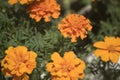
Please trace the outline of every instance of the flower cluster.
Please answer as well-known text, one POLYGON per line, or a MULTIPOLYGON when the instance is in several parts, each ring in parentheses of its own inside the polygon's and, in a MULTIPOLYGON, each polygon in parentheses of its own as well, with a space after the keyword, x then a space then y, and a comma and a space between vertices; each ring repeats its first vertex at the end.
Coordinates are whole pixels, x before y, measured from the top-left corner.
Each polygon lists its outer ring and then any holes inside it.
MULTIPOLYGON (((29 80, 29 76, 26 74, 31 74, 34 68, 36 68, 36 61, 37 55, 36 53, 32 51, 28 51, 28 49, 24 46, 18 46, 16 47, 10 47, 5 51, 6 55, 4 59, 1 62, 2 70, 5 75, 14 79, 12 80, 29 80)), ((84 77, 84 71, 86 67, 85 62, 78 58, 77 57, 73 51, 68 51, 70 52, 65 52, 63 57, 62 58, 58 52, 54 52, 51 56, 52 61, 47 63, 46 65, 46 69, 51 75, 51 80, 74 80, 83 79, 84 77)), ((55 19, 59 17, 61 8, 59 4, 58 5, 57 0, 8 0, 8 4, 9 3, 12 5, 16 3, 25 4, 27 4, 28 8, 26 9, 29 14, 29 16, 37 22, 38 22, 43 18, 45 22, 49 22, 51 17, 52 17, 55 19)), ((61 33, 64 37, 65 38, 71 38, 71 42, 76 42, 78 37, 80 37, 82 40, 87 37, 88 31, 91 31, 92 29, 91 21, 82 15, 78 14, 69 14, 58 24, 58 28, 61 33)), ((120 38, 118 37, 110 37, 106 36, 104 39, 104 41, 99 41, 94 43, 93 46, 97 48, 94 52, 95 56, 100 57, 102 61, 108 62, 106 61, 112 61, 113 63, 117 63, 120 56, 120 38)), ((92 0, 93 2, 96 0, 92 0)))
POLYGON ((78 37, 82 37, 80 38, 83 39, 86 37, 87 31, 85 30, 91 31, 92 27, 90 24, 90 22, 88 18, 87 20, 84 16, 77 14, 70 14, 65 18, 63 19, 59 25, 59 28, 58 28, 66 39, 66 37, 71 37, 71 39, 72 37, 71 42, 76 42, 76 38, 78 37))
POLYGON ((29 13, 30 11, 30 17, 36 20, 36 22, 37 22, 41 20, 41 18, 44 18, 45 20, 45 22, 49 22, 50 20, 51 15, 53 18, 58 18, 60 14, 59 10, 60 12, 60 5, 55 1, 57 0, 41 0, 39 1, 35 1, 31 3, 27 10, 29 13))
POLYGON ((94 47, 99 48, 95 50, 94 54, 98 57, 99 57, 104 61, 106 62, 111 60, 113 63, 117 63, 119 59, 120 55, 120 38, 116 37, 118 38, 112 37, 107 37, 107 35, 104 39, 104 41, 99 41, 94 43, 94 47))
POLYGON ((36 59, 37 55, 36 53, 32 51, 28 51, 26 47, 22 46, 19 46, 15 48, 14 47, 10 47, 5 51, 6 55, 4 59, 2 60, 1 65, 3 67, 2 70, 5 75, 9 77, 13 77, 13 80, 29 80, 29 78, 27 74, 31 74, 31 72, 32 72, 35 67, 36 69, 36 59))
POLYGON ((65 52, 64 57, 63 55, 63 59, 59 54, 60 53, 54 52, 51 57, 51 58, 53 62, 50 62, 46 64, 47 70, 48 71, 49 71, 52 76, 51 79, 54 80, 78 80, 78 78, 83 79, 84 78, 84 74, 85 64, 81 59, 77 58, 74 52, 72 51, 68 51, 70 52, 65 52))
POLYGON ((32 1, 34 0, 9 0, 8 3, 12 5, 18 2, 21 4, 27 4, 32 1))

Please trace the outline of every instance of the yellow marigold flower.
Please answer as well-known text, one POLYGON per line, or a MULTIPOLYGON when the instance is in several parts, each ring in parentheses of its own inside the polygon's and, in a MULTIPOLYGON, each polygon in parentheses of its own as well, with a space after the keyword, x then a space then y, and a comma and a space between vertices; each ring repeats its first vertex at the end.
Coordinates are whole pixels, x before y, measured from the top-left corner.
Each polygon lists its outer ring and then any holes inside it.
POLYGON ((83 79, 84 78, 84 74, 85 64, 81 59, 77 58, 74 52, 72 51, 68 51, 70 52, 65 52, 65 53, 63 57, 63 58, 58 54, 60 53, 54 52, 51 57, 51 58, 53 62, 50 62, 46 64, 47 71, 49 71, 51 75, 51 79, 54 80, 78 80, 78 78, 83 79))
POLYGON ((35 1, 31 3, 27 10, 29 13, 30 11, 30 17, 36 20, 36 22, 37 22, 41 20, 41 18, 44 18, 45 20, 45 22, 49 22, 50 20, 51 15, 53 18, 58 18, 60 14, 59 10, 60 12, 60 5, 55 1, 57 0, 41 0, 39 1, 35 1))
POLYGON ((85 30, 91 31, 92 27, 90 24, 90 22, 88 18, 87 20, 84 16, 77 14, 69 14, 68 16, 64 18, 58 26, 60 26, 58 28, 66 39, 66 37, 71 37, 71 39, 72 37, 71 42, 76 42, 76 38, 78 37, 82 37, 80 38, 83 39, 86 37, 87 31, 85 30))
POLYGON ((8 3, 12 5, 18 2, 20 2, 20 4, 27 4, 32 1, 34 0, 9 0, 8 3))
POLYGON ((100 59, 106 62, 111 60, 113 63, 117 63, 119 59, 120 55, 120 38, 116 37, 118 38, 112 37, 107 37, 107 35, 104 39, 104 41, 99 41, 94 43, 94 47, 99 48, 97 49, 96 49, 94 53, 95 55, 96 56, 102 58, 100 59))
POLYGON ((20 80, 29 80, 29 78, 26 74, 26 73, 29 74, 31 73, 36 66, 36 59, 37 55, 36 53, 32 51, 27 51, 29 50, 25 47, 23 46, 19 46, 15 48, 14 47, 10 47, 5 51, 6 55, 4 59, 2 60, 1 65, 3 67, 2 70, 5 75, 10 77, 11 75, 13 78, 13 80, 19 80, 18 78, 22 78, 20 80))

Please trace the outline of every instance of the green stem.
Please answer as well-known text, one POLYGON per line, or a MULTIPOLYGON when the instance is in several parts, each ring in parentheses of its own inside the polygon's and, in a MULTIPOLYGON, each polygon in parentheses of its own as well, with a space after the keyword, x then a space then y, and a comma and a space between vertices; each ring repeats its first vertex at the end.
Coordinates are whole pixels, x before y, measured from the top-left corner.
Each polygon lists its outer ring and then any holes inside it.
POLYGON ((65 11, 65 15, 69 14, 70 12, 70 4, 71 4, 70 0, 63 0, 64 4, 65 11))

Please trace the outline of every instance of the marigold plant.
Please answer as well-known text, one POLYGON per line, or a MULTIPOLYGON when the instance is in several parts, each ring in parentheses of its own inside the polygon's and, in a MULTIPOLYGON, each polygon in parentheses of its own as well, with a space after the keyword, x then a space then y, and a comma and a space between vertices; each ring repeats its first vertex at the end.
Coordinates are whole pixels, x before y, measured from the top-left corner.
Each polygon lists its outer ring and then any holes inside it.
POLYGON ((72 42, 76 42, 76 38, 78 37, 82 37, 80 38, 83 39, 87 36, 87 31, 85 30, 91 31, 92 27, 90 24, 90 22, 88 18, 87 20, 84 16, 77 14, 69 14, 68 16, 64 18, 58 26, 60 26, 58 28, 61 32, 65 38, 68 37, 72 38, 71 41, 72 42))
POLYGON ((111 61, 114 63, 117 63, 119 59, 120 55, 120 38, 116 37, 118 38, 112 37, 108 37, 107 35, 104 39, 104 41, 99 41, 94 43, 94 47, 96 47, 97 48, 94 53, 95 55, 96 56, 101 58, 101 60, 106 61, 104 62, 111 61))
POLYGON ((41 20, 41 18, 44 18, 45 20, 45 22, 49 22, 50 20, 51 15, 53 18, 58 18, 60 14, 59 10, 60 12, 60 5, 55 1, 57 0, 41 0, 39 1, 35 1, 31 3, 27 10, 29 13, 30 11, 30 17, 36 20, 36 22, 37 22, 41 20))
POLYGON ((74 52, 72 51, 68 51, 70 52, 65 52, 65 53, 63 57, 63 58, 58 54, 60 53, 54 52, 51 56, 51 58, 53 62, 50 62, 46 64, 47 70, 48 71, 49 71, 51 75, 51 79, 54 80, 78 80, 78 78, 83 79, 84 78, 84 74, 85 64, 81 59, 77 58, 74 52))
POLYGON ((9 77, 13 77, 13 80, 29 80, 29 78, 27 74, 31 74, 31 72, 32 72, 35 67, 36 69, 36 59, 37 55, 36 53, 32 51, 27 51, 29 50, 25 47, 23 46, 19 46, 15 48, 14 47, 10 47, 5 51, 6 55, 4 59, 2 60, 1 64, 3 73, 7 76, 9 77))
POLYGON ((27 4, 32 1, 35 1, 33 0, 9 0, 8 3, 12 5, 18 2, 21 4, 27 4))

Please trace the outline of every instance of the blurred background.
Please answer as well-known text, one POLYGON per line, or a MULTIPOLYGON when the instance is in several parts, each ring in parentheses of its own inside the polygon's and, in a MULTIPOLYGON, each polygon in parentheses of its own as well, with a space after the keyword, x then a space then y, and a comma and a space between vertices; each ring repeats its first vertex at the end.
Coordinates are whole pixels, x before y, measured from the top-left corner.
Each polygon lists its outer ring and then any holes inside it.
MULTIPOLYGON (((112 62, 105 63, 101 61, 93 55, 95 48, 93 47, 93 43, 100 40, 103 40, 105 36, 113 36, 120 37, 120 0, 57 0, 57 1, 61 6, 61 13, 60 18, 56 20, 52 19, 50 23, 45 23, 43 19, 42 21, 36 23, 35 21, 30 18, 29 19, 29 15, 26 11, 27 5, 22 5, 18 3, 14 5, 12 5, 8 4, 8 0, 0 0, 0 63, 3 58, 4 58, 5 54, 5 50, 10 46, 15 46, 22 45, 26 46, 31 50, 35 51, 38 55, 37 62, 38 63, 37 67, 30 76, 30 80, 47 80, 50 76, 45 70, 45 63, 50 60, 50 55, 55 51, 57 51, 61 53, 62 56, 65 51, 73 50, 76 53, 78 57, 82 58, 86 63, 87 67, 85 73, 85 79, 83 80, 120 80, 120 63, 116 64, 110 63, 112 62), (70 39, 64 39, 62 35, 60 33, 57 28, 57 25, 61 19, 69 13, 77 13, 83 15, 89 19, 90 19, 91 23, 93 27, 92 31, 88 33, 88 37, 83 40, 79 39, 77 43, 72 43, 71 44, 70 39)), ((0 80, 11 80, 11 78, 5 77, 1 71, 0 72, 0 80)), ((1 65, 0 68, 1 70, 1 65)))

